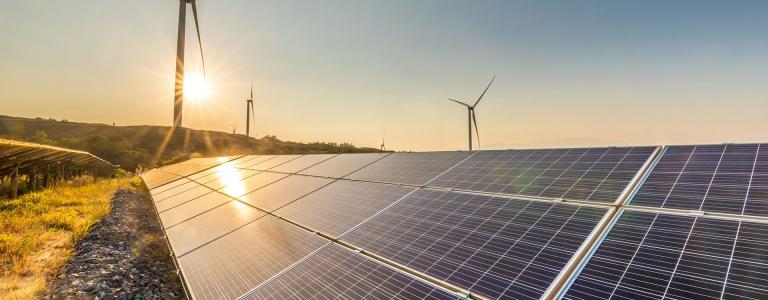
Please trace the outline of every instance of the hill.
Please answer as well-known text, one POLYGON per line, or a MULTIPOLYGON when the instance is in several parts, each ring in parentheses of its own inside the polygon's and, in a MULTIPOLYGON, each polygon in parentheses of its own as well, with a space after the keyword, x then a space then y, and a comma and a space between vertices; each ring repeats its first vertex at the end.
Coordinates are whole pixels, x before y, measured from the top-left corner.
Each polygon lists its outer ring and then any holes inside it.
POLYGON ((174 129, 166 126, 114 126, 103 124, 70 122, 65 120, 0 116, 0 137, 33 142, 87 151, 131 171, 138 167, 149 168, 185 160, 193 156, 206 156, 252 154, 295 154, 377 152, 379 149, 364 147, 360 148, 348 143, 324 143, 320 142, 306 143, 283 141, 274 136, 268 136, 258 139, 236 134, 214 131, 197 130, 185 128, 174 129))

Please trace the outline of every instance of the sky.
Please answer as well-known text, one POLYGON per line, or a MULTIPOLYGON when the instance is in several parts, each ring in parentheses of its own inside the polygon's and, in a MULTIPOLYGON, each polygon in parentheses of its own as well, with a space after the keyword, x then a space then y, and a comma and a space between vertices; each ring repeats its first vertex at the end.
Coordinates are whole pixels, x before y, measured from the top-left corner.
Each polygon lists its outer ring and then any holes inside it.
MULTIPOLYGON (((473 102, 494 74, 497 79, 477 108, 481 149, 744 142, 768 142, 768 1, 391 1, 305 1, 197 0, 208 79, 214 92, 204 101, 186 101, 184 111, 184 126, 199 129, 245 132, 245 101, 253 82, 257 136, 274 135, 285 140, 350 142, 356 145, 378 147, 384 137, 387 149, 420 151, 466 149, 467 139, 466 109, 446 99, 455 98, 473 102)), ((51 118, 122 125, 171 125, 179 1, 161 0, 103 1, 0 0, 0 115, 51 118)), ((191 72, 201 69, 190 14, 187 25, 187 70, 191 72)))

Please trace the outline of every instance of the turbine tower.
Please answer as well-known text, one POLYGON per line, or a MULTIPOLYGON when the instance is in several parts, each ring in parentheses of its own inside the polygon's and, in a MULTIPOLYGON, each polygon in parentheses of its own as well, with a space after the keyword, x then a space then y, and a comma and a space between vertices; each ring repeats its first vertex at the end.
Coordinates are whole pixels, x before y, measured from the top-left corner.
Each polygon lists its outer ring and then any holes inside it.
POLYGON ((468 109, 468 150, 471 151, 473 150, 472 128, 473 122, 474 124, 478 142, 478 149, 480 144, 479 135, 479 131, 477 126, 476 115, 474 110, 481 100, 495 79, 494 75, 488 85, 473 105, 470 105, 461 101, 453 99, 447 99, 457 103, 464 106, 468 109))
POLYGON ((174 116, 173 123, 174 127, 181 127, 182 123, 182 115, 184 95, 183 96, 184 76, 184 64, 185 42, 186 12, 187 4, 191 4, 200 51, 203 73, 205 77, 205 65, 203 55, 203 51, 198 21, 198 17, 196 5, 196 0, 179 0, 180 4, 179 9, 179 18, 177 44, 175 81, 174 116))
POLYGON ((246 115, 246 136, 251 136, 249 135, 250 131, 250 126, 251 122, 250 119, 252 115, 255 124, 255 116, 253 106, 253 84, 251 84, 251 88, 250 97, 246 101, 247 110, 246 115))

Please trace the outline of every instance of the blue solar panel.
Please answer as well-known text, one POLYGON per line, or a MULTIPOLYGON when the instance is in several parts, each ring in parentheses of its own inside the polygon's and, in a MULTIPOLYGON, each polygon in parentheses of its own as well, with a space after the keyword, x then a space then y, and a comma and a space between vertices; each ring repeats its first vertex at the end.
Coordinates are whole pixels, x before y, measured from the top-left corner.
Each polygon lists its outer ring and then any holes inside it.
POLYGON ((603 208, 557 204, 433 190, 417 190, 348 234, 341 239, 365 250, 458 286, 485 297, 496 298, 538 299, 548 288, 607 211, 603 208))
POLYGON ((608 202, 614 202, 624 190, 638 171, 648 159, 656 147, 624 147, 620 148, 588 148, 566 149, 482 151, 478 153, 429 183, 430 186, 463 190, 577 200, 608 202))
POLYGON ((306 260, 262 286, 245 295, 241 299, 419 299, 460 299, 457 296, 383 265, 354 252, 333 244, 326 247, 306 260))
POLYGON ((631 205, 725 213, 745 215, 768 216, 768 147, 764 144, 727 144, 719 145, 674 146, 668 148, 634 197, 630 201, 631 205))
POLYGON ((425 184, 444 172, 454 166, 474 153, 475 152, 455 152, 433 152, 411 153, 394 153, 363 168, 345 177, 351 179, 369 181, 406 184, 417 185, 421 185, 425 184))
POLYGON ((742 299, 746 298, 763 299, 768 291, 768 238, 768 224, 739 221, 633 211, 624 211, 564 295, 564 299, 659 299, 663 298, 678 299, 742 299))

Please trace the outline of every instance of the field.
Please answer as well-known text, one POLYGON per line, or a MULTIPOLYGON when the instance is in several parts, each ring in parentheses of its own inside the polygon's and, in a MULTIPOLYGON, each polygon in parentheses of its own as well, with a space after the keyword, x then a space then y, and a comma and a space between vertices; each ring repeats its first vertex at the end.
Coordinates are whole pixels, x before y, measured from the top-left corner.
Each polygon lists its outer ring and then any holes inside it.
POLYGON ((48 282, 59 271, 61 267, 72 254, 75 243, 86 235, 91 227, 110 211, 110 199, 118 188, 138 183, 136 179, 106 179, 90 183, 75 183, 26 194, 15 200, 0 200, 0 299, 25 299, 37 297, 44 291, 48 282))

